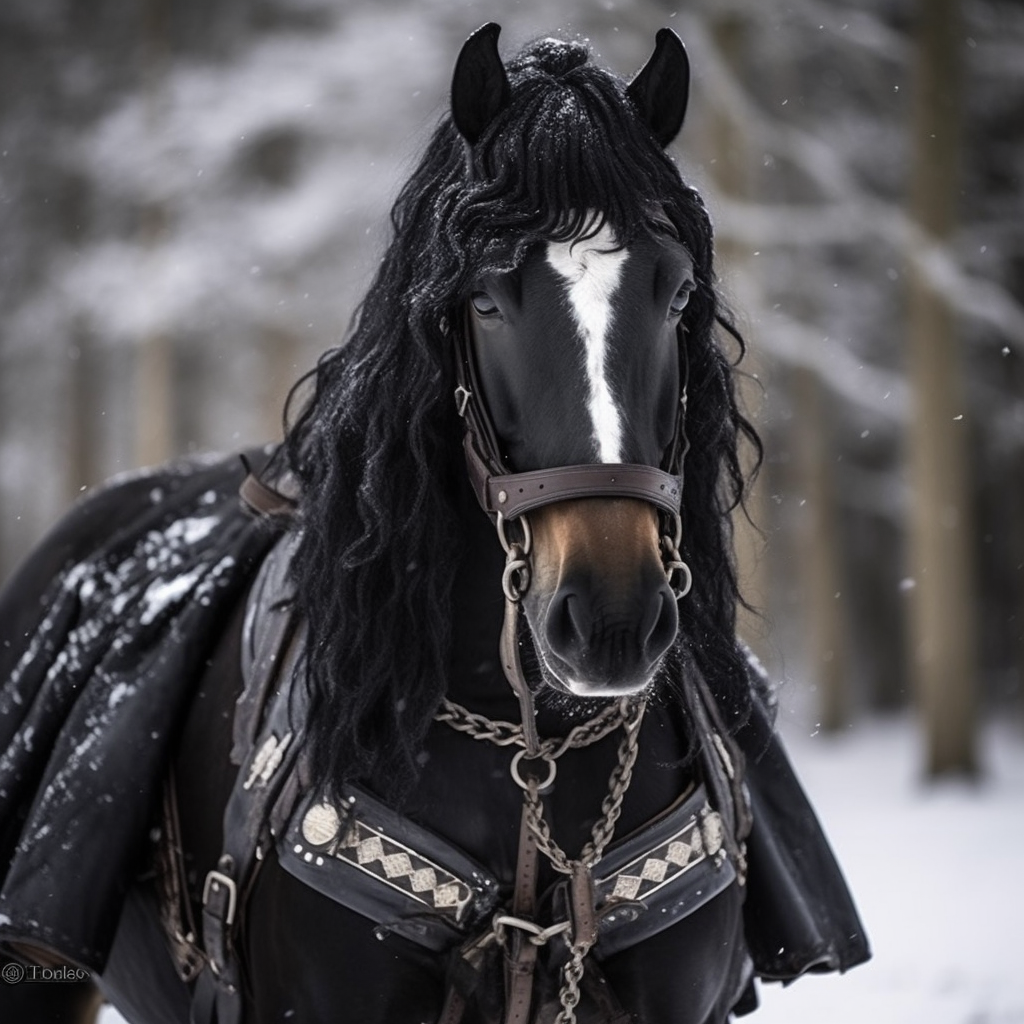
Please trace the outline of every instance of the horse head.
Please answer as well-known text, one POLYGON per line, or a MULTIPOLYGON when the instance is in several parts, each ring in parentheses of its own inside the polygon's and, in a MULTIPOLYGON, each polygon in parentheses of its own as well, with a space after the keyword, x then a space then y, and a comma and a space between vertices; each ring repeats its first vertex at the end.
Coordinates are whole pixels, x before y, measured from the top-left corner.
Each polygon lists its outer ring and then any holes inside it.
MULTIPOLYGON (((696 284, 694 260, 659 203, 649 203, 641 223, 613 224, 614 212, 599 207, 551 209, 548 232, 534 230, 501 269, 488 269, 473 278, 463 317, 465 378, 460 385, 460 407, 468 423, 467 452, 483 505, 498 517, 503 538, 519 536, 523 564, 514 579, 514 599, 520 596, 546 683, 581 697, 632 694, 650 685, 676 636, 679 621, 672 575, 685 568, 676 554, 686 362, 684 316, 696 284)), ((590 126, 585 95, 573 88, 574 50, 553 40, 511 83, 497 50, 498 26, 488 24, 468 39, 457 62, 452 85, 452 118, 466 144, 468 173, 475 183, 507 170, 499 154, 517 150, 531 160, 515 105, 534 100, 535 159, 545 159, 546 133, 577 131, 584 146, 590 126), (537 72, 561 79, 542 101, 537 72), (480 146, 492 155, 492 167, 473 165, 480 146), (561 115, 550 113, 551 93, 560 93, 561 115)), ((626 90, 619 112, 649 130, 651 148, 664 148, 681 126, 687 101, 688 65, 682 45, 671 31, 661 31, 653 57, 626 90)))
POLYGON ((723 322, 714 283, 712 229, 705 205, 666 151, 685 115, 689 77, 686 53, 673 32, 660 31, 650 61, 629 83, 594 63, 582 42, 541 39, 504 63, 497 51, 498 27, 489 24, 466 41, 455 67, 449 116, 443 116, 391 209, 392 236, 344 345, 323 355, 311 394, 285 438, 286 461, 300 483, 302 535, 294 563, 297 608, 309 628, 314 760, 325 779, 387 778, 397 792, 419 774, 419 756, 438 704, 451 691, 455 658, 502 629, 484 595, 499 595, 500 547, 466 518, 485 526, 466 485, 500 526, 513 554, 526 546, 525 523, 532 529, 532 550, 506 564, 506 595, 519 596, 546 683, 563 691, 594 696, 634 693, 649 685, 673 648, 719 679, 744 680, 745 667, 734 637, 736 589, 728 514, 744 490, 736 443, 750 430, 736 406, 732 369, 715 324, 723 322))

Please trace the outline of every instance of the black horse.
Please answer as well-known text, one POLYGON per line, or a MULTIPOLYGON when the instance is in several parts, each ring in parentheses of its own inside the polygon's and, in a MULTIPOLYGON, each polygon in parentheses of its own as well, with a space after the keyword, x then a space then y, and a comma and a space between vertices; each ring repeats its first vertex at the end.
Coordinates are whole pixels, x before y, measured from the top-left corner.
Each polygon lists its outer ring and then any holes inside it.
POLYGON ((79 506, 9 584, 1 600, 0 937, 28 972, 91 971, 81 984, 0 986, 2 1020, 91 1020, 98 989, 133 1022, 606 1022, 717 1022, 756 1006, 752 977, 788 980, 807 970, 842 970, 867 958, 866 940, 835 864, 772 731, 770 691, 734 632, 738 595, 729 523, 744 489, 737 444, 758 439, 737 408, 725 342, 743 348, 715 293, 710 218, 665 151, 684 121, 690 73, 681 42, 663 29, 651 60, 629 85, 591 64, 583 45, 544 39, 503 65, 491 24, 467 40, 454 71, 451 109, 394 206, 392 241, 345 346, 322 357, 283 446, 233 461, 184 463, 109 486, 79 506))

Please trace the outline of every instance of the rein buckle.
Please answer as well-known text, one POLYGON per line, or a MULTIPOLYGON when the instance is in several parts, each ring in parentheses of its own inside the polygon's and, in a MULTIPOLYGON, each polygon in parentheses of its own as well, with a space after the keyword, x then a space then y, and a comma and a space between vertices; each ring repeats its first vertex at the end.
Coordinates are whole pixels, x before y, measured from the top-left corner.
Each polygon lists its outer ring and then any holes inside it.
POLYGON ((472 396, 472 392, 467 388, 460 384, 456 388, 454 393, 455 397, 457 412, 460 418, 464 418, 468 404, 472 396))
POLYGON ((229 927, 233 924, 237 907, 237 887, 235 882, 230 876, 216 869, 212 869, 207 874, 204 886, 202 902, 204 910, 223 918, 225 926, 229 927), (222 886, 227 891, 227 904, 226 911, 222 916, 218 908, 220 901, 216 899, 222 886), (218 906, 210 906, 216 902, 218 906))

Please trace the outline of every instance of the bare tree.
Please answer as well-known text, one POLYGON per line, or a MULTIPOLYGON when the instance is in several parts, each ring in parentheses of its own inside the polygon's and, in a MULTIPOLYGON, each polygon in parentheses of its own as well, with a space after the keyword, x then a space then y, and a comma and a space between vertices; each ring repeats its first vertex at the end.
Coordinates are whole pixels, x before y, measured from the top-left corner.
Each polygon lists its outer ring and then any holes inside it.
MULTIPOLYGON (((909 292, 909 365, 913 394, 913 413, 909 427, 909 457, 913 494, 910 513, 911 605, 911 664, 926 731, 928 775, 976 772, 977 667, 974 614, 975 600, 970 476, 967 461, 967 419, 955 314, 934 281, 925 277, 918 262, 912 262, 909 292)), ((938 248, 950 242, 956 224, 961 93, 960 16, 958 0, 919 0, 913 119, 913 162, 910 210, 928 245, 938 248)))
MULTIPOLYGON (((136 362, 136 460, 141 465, 159 464, 174 453, 173 402, 173 341, 164 331, 155 330, 139 340, 136 362)), ((146 94, 147 112, 150 130, 156 132, 160 127, 161 82, 166 55, 168 24, 168 0, 146 0, 142 45, 146 55, 143 85, 146 94)), ((166 227, 166 210, 161 202, 152 202, 144 212, 141 229, 143 250, 148 250, 159 246, 166 227)))

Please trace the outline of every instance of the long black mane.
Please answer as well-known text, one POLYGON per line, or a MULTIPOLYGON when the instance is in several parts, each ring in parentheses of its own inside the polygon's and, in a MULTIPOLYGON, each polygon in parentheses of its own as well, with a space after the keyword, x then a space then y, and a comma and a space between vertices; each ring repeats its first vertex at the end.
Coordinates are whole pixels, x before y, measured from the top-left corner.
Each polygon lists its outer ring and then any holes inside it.
POLYGON ((729 512, 741 500, 744 484, 736 447, 742 435, 760 445, 735 404, 732 363, 719 343, 716 323, 738 338, 722 317, 712 263, 712 228, 703 203, 637 116, 621 80, 590 63, 587 48, 580 44, 542 39, 507 64, 513 99, 469 153, 463 140, 447 117, 436 129, 421 162, 399 194, 391 215, 393 237, 344 346, 325 354, 312 377, 313 392, 286 437, 285 455, 301 486, 302 538, 294 568, 299 610, 308 622, 313 763, 323 785, 364 778, 391 797, 407 789, 416 778, 418 753, 445 688, 450 665, 451 613, 459 508, 466 486, 454 400, 454 332, 462 329, 460 312, 479 276, 513 269, 531 243, 574 236, 596 210, 624 245, 658 211, 669 219, 694 259, 697 285, 683 323, 689 362, 688 434, 691 446, 686 464, 683 555, 693 570, 694 588, 681 605, 680 656, 703 672, 733 727, 745 719, 751 701, 744 658, 734 638, 737 593, 729 512))

